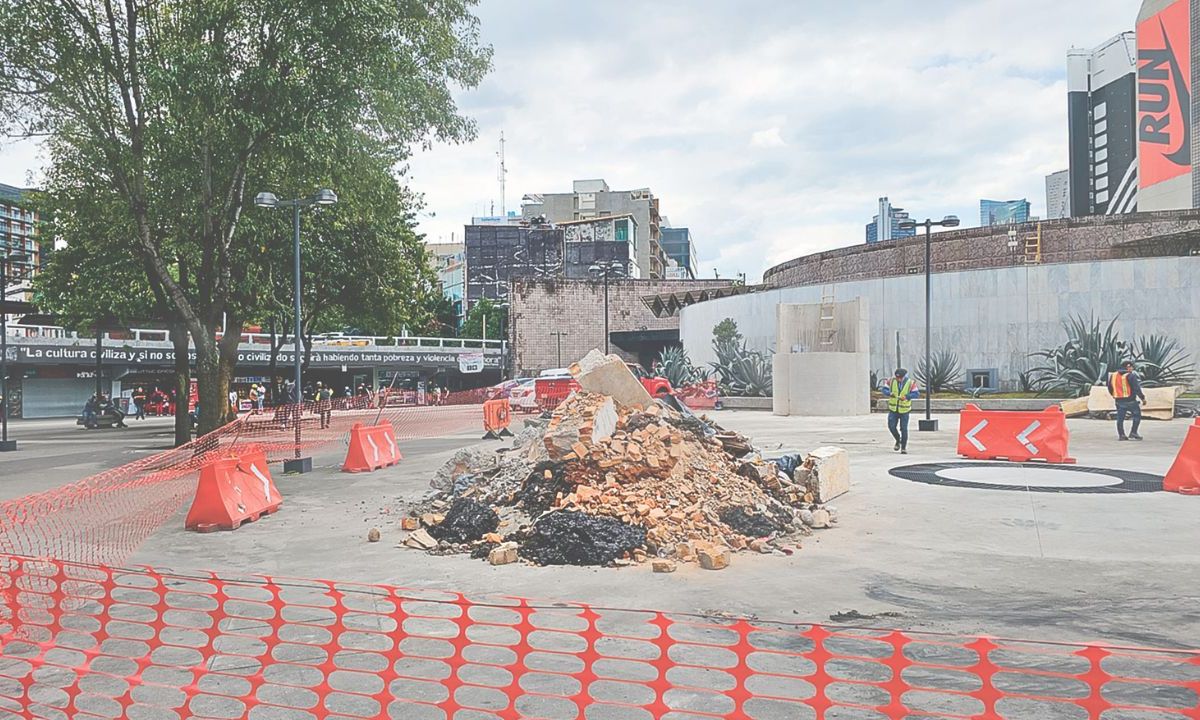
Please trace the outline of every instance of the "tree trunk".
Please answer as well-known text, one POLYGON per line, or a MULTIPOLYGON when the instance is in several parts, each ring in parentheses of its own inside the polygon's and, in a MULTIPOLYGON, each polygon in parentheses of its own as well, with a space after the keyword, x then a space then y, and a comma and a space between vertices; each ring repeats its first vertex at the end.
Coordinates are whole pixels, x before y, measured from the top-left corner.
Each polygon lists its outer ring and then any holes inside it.
POLYGON ((191 376, 189 358, 189 335, 185 326, 181 324, 171 324, 170 330, 174 351, 174 368, 176 408, 174 421, 175 445, 179 446, 188 443, 191 439, 191 421, 189 415, 190 380, 191 376))
MULTIPOLYGON (((229 395, 238 359, 238 350, 243 324, 241 316, 234 313, 228 313, 225 333, 218 343, 219 361, 219 376, 226 395, 229 395)), ((227 423, 237 419, 237 411, 226 403, 228 410, 226 417, 227 423)))

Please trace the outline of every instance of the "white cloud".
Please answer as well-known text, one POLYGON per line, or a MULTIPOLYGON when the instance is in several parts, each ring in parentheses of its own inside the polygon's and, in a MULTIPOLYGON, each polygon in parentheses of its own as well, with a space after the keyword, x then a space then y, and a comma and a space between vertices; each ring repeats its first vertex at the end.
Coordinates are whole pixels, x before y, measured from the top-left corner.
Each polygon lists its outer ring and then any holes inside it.
POLYGON ((773 127, 762 130, 753 133, 750 138, 750 146, 754 148, 772 148, 783 147, 787 145, 781 135, 781 129, 778 127, 773 127))
MULTIPOLYGON (((459 146, 440 145, 413 158, 408 179, 437 217, 421 219, 430 240, 459 237, 469 217, 501 210, 495 153, 501 129, 507 138, 507 209, 518 209, 522 193, 566 191, 573 179, 603 177, 616 188, 651 187, 674 224, 694 229, 704 275, 747 273, 752 281, 769 265, 807 253, 860 242, 880 195, 922 217, 954 213, 974 225, 980 198, 1028 197, 1037 213, 1044 213, 1044 174, 1067 166, 1065 52, 1070 45, 1089 47, 1133 26, 1139 4, 1132 0, 940 0, 858 0, 852 3, 781 3, 770 0, 663 0, 649 4, 628 0, 595 3, 526 0, 480 4, 483 38, 495 46, 495 69, 479 89, 457 93, 464 111, 479 122, 479 140, 459 146)), ((0 167, 7 169, 11 156, 0 148, 0 167)))

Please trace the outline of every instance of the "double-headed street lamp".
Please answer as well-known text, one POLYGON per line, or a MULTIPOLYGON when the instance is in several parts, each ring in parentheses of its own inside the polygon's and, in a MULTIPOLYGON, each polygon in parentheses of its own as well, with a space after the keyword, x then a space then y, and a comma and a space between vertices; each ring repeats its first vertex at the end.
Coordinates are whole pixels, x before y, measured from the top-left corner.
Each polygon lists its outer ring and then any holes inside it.
POLYGON ((603 261, 592 264, 589 268, 589 273, 594 277, 602 278, 604 285, 604 337, 605 355, 609 354, 610 345, 609 336, 609 277, 622 277, 626 274, 624 264, 619 261, 613 260, 611 261, 603 261))
POLYGON ((7 325, 7 309, 4 305, 7 301, 8 271, 11 262, 29 262, 29 256, 21 252, 12 252, 6 247, 0 255, 0 452, 16 451, 17 447, 16 441, 8 439, 8 409, 10 402, 8 390, 7 325))
POLYGON ((929 380, 932 371, 930 355, 931 291, 931 229, 935 226, 950 228, 956 227, 961 223, 956 215, 947 215, 940 221, 935 221, 928 219, 920 223, 913 220, 904 220, 899 223, 900 230, 914 230, 918 227, 925 227, 925 376, 925 419, 919 421, 918 426, 919 431, 936 431, 939 423, 931 418, 931 397, 932 391, 929 380))
POLYGON ((312 467, 311 457, 301 457, 301 403, 302 374, 301 351, 302 326, 301 319, 301 257, 300 234, 300 208, 311 205, 333 205, 339 200, 332 189, 320 189, 312 197, 289 200, 280 200, 274 193, 262 192, 256 196, 254 202, 256 206, 269 209, 291 208, 293 213, 294 277, 294 375, 296 403, 293 408, 295 427, 295 453, 294 460, 285 461, 285 472, 304 473, 311 471, 312 467))

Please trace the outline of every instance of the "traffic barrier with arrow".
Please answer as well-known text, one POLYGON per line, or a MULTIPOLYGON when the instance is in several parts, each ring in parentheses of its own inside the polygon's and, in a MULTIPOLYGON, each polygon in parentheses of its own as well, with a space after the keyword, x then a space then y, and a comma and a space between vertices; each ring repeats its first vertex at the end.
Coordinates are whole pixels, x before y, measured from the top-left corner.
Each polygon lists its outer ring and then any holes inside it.
POLYGON ((356 422, 351 429, 348 451, 342 468, 343 472, 368 472, 397 464, 402 458, 396 439, 396 434, 390 421, 385 420, 376 425, 366 426, 356 422))
POLYGON ((984 411, 974 404, 966 404, 960 416, 960 426, 957 450, 959 455, 972 459, 1005 460, 1020 462, 1035 460, 1051 463, 1074 463, 1075 459, 1069 456, 1069 432, 1066 425, 1066 418, 1057 404, 1039 412, 997 411, 984 411))
POLYGON ((238 455, 226 457, 207 463, 201 470, 195 498, 185 520, 185 528, 205 532, 218 529, 235 530, 243 523, 255 520, 280 508, 282 499, 272 480, 265 455, 261 449, 251 449, 238 455))

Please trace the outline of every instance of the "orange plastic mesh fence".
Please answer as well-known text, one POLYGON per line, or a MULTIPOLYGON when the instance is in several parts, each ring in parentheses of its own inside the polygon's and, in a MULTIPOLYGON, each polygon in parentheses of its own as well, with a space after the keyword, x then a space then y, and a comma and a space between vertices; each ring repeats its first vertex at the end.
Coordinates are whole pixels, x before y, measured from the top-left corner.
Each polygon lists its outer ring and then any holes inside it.
POLYGON ((402 404, 404 399, 387 395, 332 402, 327 408, 313 402, 243 415, 234 422, 182 446, 141 459, 51 490, 0 503, 0 552, 49 557, 95 564, 118 565, 127 561, 142 542, 164 524, 195 494, 197 472, 205 464, 253 445, 263 449, 271 462, 291 458, 296 452, 296 427, 298 418, 301 453, 342 440, 355 423, 374 424, 381 419, 391 421, 398 441, 481 430, 483 391, 470 391, 446 396, 436 405, 402 404))
POLYGON ((569 604, 544 605, 517 598, 480 599, 449 592, 316 580, 171 574, 146 568, 121 569, 0 555, 0 714, 24 718, 240 718, 569 719, 824 718, 1091 719, 1200 717, 1200 652, 1046 643, 895 631, 768 623, 569 604))

